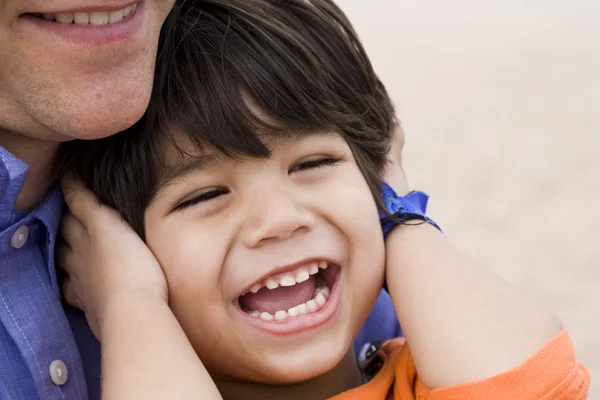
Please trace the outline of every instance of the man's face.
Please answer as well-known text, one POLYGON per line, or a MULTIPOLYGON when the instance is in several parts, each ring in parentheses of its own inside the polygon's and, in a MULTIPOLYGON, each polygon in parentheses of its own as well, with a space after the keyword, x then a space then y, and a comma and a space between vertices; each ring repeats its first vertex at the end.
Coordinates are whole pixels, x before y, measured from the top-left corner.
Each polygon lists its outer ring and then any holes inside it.
POLYGON ((0 129, 40 139, 62 141, 75 138, 90 139, 104 137, 129 127, 140 118, 147 106, 152 85, 157 46, 160 29, 175 0, 0 0, 0 129))
POLYGON ((161 264, 168 282, 170 306, 198 354, 213 376, 261 382, 282 383, 297 382, 317 376, 335 367, 347 352, 381 290, 384 271, 384 245, 374 199, 346 142, 337 134, 322 134, 266 142, 272 150, 271 158, 234 160, 207 148, 189 173, 181 175, 160 189, 145 213, 145 228, 147 243, 161 264))

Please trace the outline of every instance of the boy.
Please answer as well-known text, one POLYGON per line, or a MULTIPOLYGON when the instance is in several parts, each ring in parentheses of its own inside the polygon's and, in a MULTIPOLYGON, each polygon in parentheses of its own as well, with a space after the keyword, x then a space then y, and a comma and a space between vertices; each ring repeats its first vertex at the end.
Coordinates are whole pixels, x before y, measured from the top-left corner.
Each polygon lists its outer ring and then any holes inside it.
POLYGON ((584 399, 590 379, 585 368, 576 362, 571 344, 556 316, 515 291, 455 249, 423 212, 422 195, 409 193, 399 164, 402 134, 393 137, 394 109, 346 17, 330 0, 184 2, 188 15, 176 37, 165 38, 174 59, 160 61, 152 103, 144 119, 125 134, 92 143, 73 143, 81 155, 68 163, 105 205, 113 206, 147 245, 152 255, 115 213, 97 204, 92 193, 69 180, 64 195, 72 213, 65 217, 62 230, 67 245, 58 256, 70 276, 64 291, 66 300, 84 309, 92 328, 103 343, 104 393, 105 398, 237 398, 440 399, 584 399), (373 348, 356 365, 351 343, 376 299, 385 278, 411 348, 399 339, 373 348), (393 139, 392 164, 385 164, 393 139), (381 181, 385 179, 401 197, 381 181))

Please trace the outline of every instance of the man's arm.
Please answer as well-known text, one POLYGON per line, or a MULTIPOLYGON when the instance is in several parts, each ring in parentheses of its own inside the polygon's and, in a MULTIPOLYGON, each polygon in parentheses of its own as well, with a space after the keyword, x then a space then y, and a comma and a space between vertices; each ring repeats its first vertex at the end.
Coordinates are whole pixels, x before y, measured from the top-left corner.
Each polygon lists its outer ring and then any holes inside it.
POLYGON ((72 179, 65 179, 63 186, 66 202, 71 212, 63 217, 61 232, 66 244, 57 250, 57 259, 68 275, 63 284, 63 296, 68 303, 84 310, 91 329, 102 344, 103 360, 102 366, 103 372, 102 397, 109 400, 152 399, 221 399, 220 395, 214 383, 198 357, 168 305, 168 290, 166 280, 155 257, 139 237, 114 210, 100 204, 94 195, 79 182, 72 179))
POLYGON ((386 240, 387 283, 395 308, 411 349, 416 367, 424 383, 431 389, 452 386, 485 378, 512 369, 532 356, 545 344, 562 330, 561 322, 555 314, 536 302, 526 297, 499 277, 481 266, 453 246, 440 231, 431 225, 424 223, 417 225, 398 225, 389 235, 386 240))

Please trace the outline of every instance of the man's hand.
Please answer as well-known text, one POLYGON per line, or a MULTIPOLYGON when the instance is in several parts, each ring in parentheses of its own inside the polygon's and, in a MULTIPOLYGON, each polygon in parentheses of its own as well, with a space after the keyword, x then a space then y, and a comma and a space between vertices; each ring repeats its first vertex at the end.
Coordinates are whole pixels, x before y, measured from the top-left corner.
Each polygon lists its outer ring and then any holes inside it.
POLYGON ((85 311, 89 323, 95 335, 101 340, 103 319, 108 309, 118 310, 121 302, 140 297, 158 299, 167 303, 167 283, 158 262, 145 244, 116 211, 99 203, 96 197, 77 180, 71 177, 63 179, 63 187, 65 199, 70 211, 63 217, 61 233, 65 243, 57 250, 57 259, 59 264, 68 274, 62 285, 63 296, 68 303, 85 311))
POLYGON ((96 197, 78 181, 72 178, 68 178, 63 181, 65 200, 71 211, 64 216, 61 232, 66 243, 58 251, 58 261, 69 275, 63 284, 63 295, 70 304, 83 309, 94 333, 102 343, 103 398, 118 399, 141 399, 154 398, 177 399, 222 399, 217 388, 193 349, 181 327, 166 303, 168 297, 166 280, 158 262, 145 244, 116 211, 99 203, 96 197))

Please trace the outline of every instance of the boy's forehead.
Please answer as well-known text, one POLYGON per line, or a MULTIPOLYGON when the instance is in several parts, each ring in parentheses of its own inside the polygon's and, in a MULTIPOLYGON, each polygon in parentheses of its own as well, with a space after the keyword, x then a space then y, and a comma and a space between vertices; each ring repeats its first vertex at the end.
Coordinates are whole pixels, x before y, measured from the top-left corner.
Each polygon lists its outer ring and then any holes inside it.
POLYGON ((226 155, 206 143, 197 142, 179 128, 174 127, 169 130, 170 135, 168 140, 163 141, 162 147, 163 155, 163 167, 160 176, 159 187, 163 187, 176 178, 181 177, 193 171, 198 170, 212 166, 225 160, 226 155))
MULTIPOLYGON (((170 126, 168 130, 168 140, 163 141, 162 148, 164 158, 168 167, 176 167, 183 163, 194 162, 190 159, 207 157, 215 159, 219 155, 222 159, 229 158, 221 151, 206 141, 203 140, 193 133, 189 133, 178 127, 174 126, 170 126)), ((308 136, 321 136, 330 134, 331 133, 307 131, 303 132, 289 130, 284 133, 280 132, 256 132, 262 143, 271 151, 283 145, 296 142, 308 136)), ((232 158, 237 159, 245 158, 245 154, 236 154, 232 152, 232 158)))
MULTIPOLYGON (((247 157, 243 154, 237 154, 227 155, 208 143, 196 138, 192 139, 192 135, 175 126, 169 128, 169 138, 163 144, 164 163, 159 181, 159 188, 166 186, 171 182, 195 171, 206 169, 225 162, 235 160, 240 161, 247 157)), ((282 133, 263 133, 259 134, 261 141, 271 152, 286 145, 300 142, 304 139, 319 137, 325 140, 341 136, 329 130, 320 131, 290 132, 282 133)))
POLYGON ((207 152, 208 143, 203 144, 199 141, 192 140, 191 135, 187 133, 182 129, 176 126, 171 125, 168 129, 168 133, 165 140, 162 141, 161 145, 165 160, 168 165, 179 163, 184 156, 197 157, 207 152))

